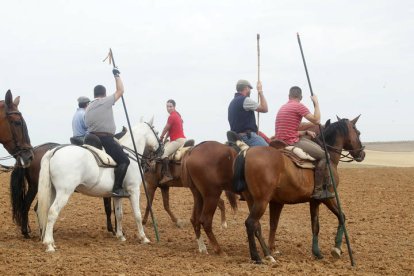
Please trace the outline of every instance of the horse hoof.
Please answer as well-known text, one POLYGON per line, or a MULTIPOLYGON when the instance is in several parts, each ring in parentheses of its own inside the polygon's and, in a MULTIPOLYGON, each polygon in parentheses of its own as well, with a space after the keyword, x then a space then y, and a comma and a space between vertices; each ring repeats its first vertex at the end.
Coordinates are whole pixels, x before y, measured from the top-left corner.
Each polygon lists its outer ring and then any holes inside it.
POLYGON ((340 259, 342 253, 341 250, 335 247, 333 249, 332 247, 331 253, 332 257, 334 257, 336 259, 340 259))
POLYGON ((176 224, 177 227, 181 229, 184 228, 185 224, 186 223, 182 220, 181 219, 177 219, 176 224))
POLYGON ((223 222, 221 225, 221 226, 223 229, 227 229, 228 227, 228 226, 227 222, 223 222))
POLYGON ((152 242, 146 237, 145 236, 142 240, 141 238, 141 243, 144 244, 148 244, 152 242))
POLYGON ((122 242, 125 242, 126 240, 127 239, 123 236, 121 236, 117 238, 122 242))
POLYGON ((254 264, 263 264, 263 261, 260 259, 256 260, 254 260, 254 264))
POLYGON ((272 263, 276 263, 276 260, 272 257, 274 256, 269 256, 271 255, 265 257, 265 258, 268 262, 272 263))
POLYGON ((46 251, 44 252, 51 253, 55 252, 55 248, 51 245, 48 245, 46 251))

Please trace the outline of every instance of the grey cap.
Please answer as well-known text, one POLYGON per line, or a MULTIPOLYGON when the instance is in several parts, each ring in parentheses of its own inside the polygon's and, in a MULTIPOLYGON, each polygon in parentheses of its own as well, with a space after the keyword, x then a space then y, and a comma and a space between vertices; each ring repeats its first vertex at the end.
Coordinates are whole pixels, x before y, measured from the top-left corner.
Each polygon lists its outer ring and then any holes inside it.
POLYGON ((90 99, 88 97, 82 96, 77 99, 78 103, 89 103, 90 101, 90 99))
POLYGON ((247 85, 250 89, 253 89, 252 85, 246 80, 241 79, 241 80, 238 81, 236 85, 236 91, 240 91, 244 89, 247 85))

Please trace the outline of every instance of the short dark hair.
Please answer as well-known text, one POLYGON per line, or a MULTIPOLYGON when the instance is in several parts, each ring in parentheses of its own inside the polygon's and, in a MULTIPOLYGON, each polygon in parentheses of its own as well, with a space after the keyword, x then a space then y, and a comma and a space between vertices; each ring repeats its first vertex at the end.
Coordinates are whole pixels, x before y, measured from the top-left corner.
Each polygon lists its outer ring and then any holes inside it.
POLYGON ((176 107, 176 103, 173 99, 169 99, 167 102, 167 103, 171 103, 174 107, 176 107))
POLYGON ((89 102, 84 103, 86 102, 81 102, 83 103, 78 103, 78 107, 81 108, 86 108, 89 102))
POLYGON ((97 85, 96 87, 95 85, 94 92, 94 96, 95 98, 99 97, 103 97, 106 96, 106 88, 102 85, 97 85))
POLYGON ((289 93, 289 98, 294 98, 301 99, 302 97, 302 92, 301 88, 297 86, 294 86, 290 88, 289 93))

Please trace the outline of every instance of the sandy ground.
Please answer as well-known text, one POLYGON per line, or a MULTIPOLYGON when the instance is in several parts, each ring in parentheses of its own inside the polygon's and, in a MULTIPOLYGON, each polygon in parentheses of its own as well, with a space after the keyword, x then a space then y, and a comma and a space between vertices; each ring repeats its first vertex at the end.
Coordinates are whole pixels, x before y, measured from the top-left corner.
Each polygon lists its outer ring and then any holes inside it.
MULTIPOLYGON (((349 275, 414 275, 414 209, 412 205, 414 198, 414 168, 340 168, 341 184, 339 188, 344 211, 347 215, 347 227, 354 255, 356 266, 351 267, 344 243, 343 249, 345 253, 341 260, 334 260, 329 253, 333 244, 337 223, 336 219, 325 207, 321 207, 320 247, 325 256, 324 260, 315 260, 311 254, 311 234, 308 204, 286 206, 282 214, 280 225, 277 234, 277 246, 281 253, 276 256, 277 264, 254 265, 250 261, 244 222, 247 216, 247 208, 244 202, 240 202, 239 210, 235 215, 228 211, 228 229, 221 229, 218 214, 214 221, 214 229, 218 239, 228 256, 222 257, 214 254, 204 255, 198 253, 192 227, 189 222, 192 206, 192 197, 190 191, 184 188, 171 189, 171 202, 172 208, 178 216, 186 221, 186 225, 181 229, 174 226, 163 210, 159 191, 154 202, 154 212, 157 218, 161 242, 156 243, 152 223, 146 226, 146 234, 153 242, 147 245, 139 244, 135 234, 136 230, 129 204, 124 201, 124 231, 127 238, 127 242, 120 242, 105 231, 105 218, 101 199, 74 194, 60 215, 55 228, 55 239, 58 250, 52 254, 44 252, 44 247, 39 240, 35 213, 31 210, 30 217, 33 238, 28 240, 21 237, 20 230, 11 221, 9 197, 9 173, 0 173, 0 210, 1 216, 0 237, 0 275, 68 275, 89 274, 112 275, 156 275, 160 274, 179 275, 199 274, 208 275, 248 275, 263 273, 271 275, 304 274, 349 275)), ((262 219, 263 232, 267 236, 268 231, 268 213, 262 219)), ((145 204, 145 196, 141 195, 141 206, 145 204)))

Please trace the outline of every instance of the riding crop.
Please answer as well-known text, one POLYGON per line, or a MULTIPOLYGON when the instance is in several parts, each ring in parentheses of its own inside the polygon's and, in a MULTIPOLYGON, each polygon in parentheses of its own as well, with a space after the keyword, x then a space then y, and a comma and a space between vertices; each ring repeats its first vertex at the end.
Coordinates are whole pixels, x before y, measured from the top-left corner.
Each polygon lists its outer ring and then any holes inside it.
MULTIPOLYGON (((331 180, 332 180, 335 196, 338 205, 339 213, 339 218, 340 222, 343 227, 348 251, 352 266, 355 266, 350 243, 345 224, 345 221, 343 215, 338 193, 336 185, 331 166, 330 159, 328 155, 327 147, 326 145, 325 138, 323 134, 321 125, 319 123, 319 130, 322 138, 322 142, 325 154, 326 161, 328 168, 331 180)), ((305 59, 302 47, 300 37, 298 32, 297 34, 297 38, 305 70, 309 87, 310 89, 311 96, 313 96, 313 91, 305 59)))
MULTIPOLYGON (((135 156, 136 156, 139 169, 141 176, 142 181, 149 208, 151 217, 153 223, 156 239, 158 243, 159 241, 159 236, 158 229, 155 216, 154 216, 151 202, 150 202, 147 190, 146 184, 145 182, 141 165, 139 161, 139 157, 134 139, 128 114, 125 102, 123 95, 121 96, 122 100, 123 106, 127 121, 130 134, 134 149, 135 156)), ((108 58, 109 58, 109 63, 112 63, 114 69, 116 67, 112 51, 110 47, 109 52, 109 53, 107 57, 104 61, 108 58)))

